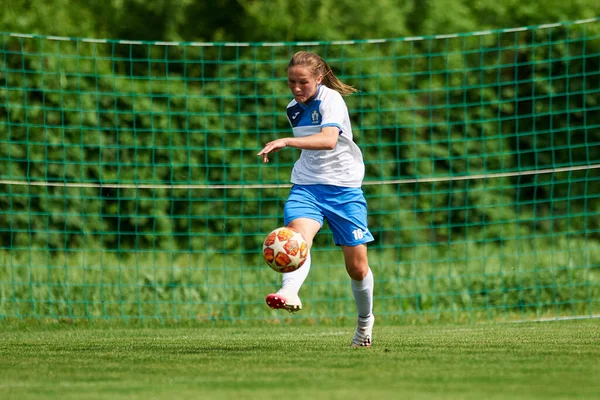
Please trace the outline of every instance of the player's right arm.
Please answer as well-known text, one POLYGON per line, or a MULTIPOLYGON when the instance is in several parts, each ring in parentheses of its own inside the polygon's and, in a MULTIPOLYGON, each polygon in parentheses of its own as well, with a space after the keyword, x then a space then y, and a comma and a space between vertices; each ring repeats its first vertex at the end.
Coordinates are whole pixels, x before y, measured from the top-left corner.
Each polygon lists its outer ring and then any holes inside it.
POLYGON ((286 147, 296 148, 306 150, 331 150, 335 148, 338 140, 340 131, 337 126, 326 126, 319 132, 312 135, 301 137, 289 137, 277 139, 266 144, 262 150, 257 155, 262 157, 264 163, 269 163, 268 154, 276 152, 286 147))

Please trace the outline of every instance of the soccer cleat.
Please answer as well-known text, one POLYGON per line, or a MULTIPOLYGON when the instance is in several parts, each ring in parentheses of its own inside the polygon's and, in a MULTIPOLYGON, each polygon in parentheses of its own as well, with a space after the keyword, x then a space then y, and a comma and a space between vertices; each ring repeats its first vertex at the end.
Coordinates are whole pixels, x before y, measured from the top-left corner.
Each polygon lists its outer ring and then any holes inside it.
POLYGON ((350 347, 370 347, 372 343, 372 333, 374 322, 374 317, 375 316, 371 315, 366 323, 363 323, 359 320, 352 342, 350 347))
POLYGON ((266 297, 266 302, 269 307, 273 309, 284 309, 292 313, 294 313, 302 309, 302 304, 300 299, 297 294, 282 289, 277 292, 270 294, 266 297))

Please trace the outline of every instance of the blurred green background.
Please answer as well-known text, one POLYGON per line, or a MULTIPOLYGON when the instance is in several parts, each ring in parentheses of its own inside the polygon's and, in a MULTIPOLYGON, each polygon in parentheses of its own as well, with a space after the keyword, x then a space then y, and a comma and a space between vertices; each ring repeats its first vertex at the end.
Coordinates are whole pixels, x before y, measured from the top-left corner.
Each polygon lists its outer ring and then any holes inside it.
POLYGON ((530 2, 515 0, 492 1, 440 0, 411 0, 403 1, 383 0, 361 1, 335 0, 307 0, 296 2, 284 0, 263 1, 247 0, 217 0, 213 1, 195 0, 92 0, 81 2, 70 0, 57 0, 50 2, 39 0, 2 0, 1 5, 0 25, 2 31, 64 36, 138 40, 191 41, 234 41, 238 42, 330 40, 387 38, 477 31, 535 25, 596 17, 598 10, 597 4, 586 0, 530 2))
MULTIPOLYGON (((585 1, 530 3, 519 1, 300 1, 60 1, 1 1, 0 31, 42 36, 2 35, 0 95, 0 179, 19 182, 0 185, 0 317, 192 320, 272 318, 263 303, 264 294, 276 287, 279 279, 260 260, 260 246, 265 234, 282 222, 282 202, 286 197, 289 172, 298 152, 282 151, 268 167, 255 157, 262 144, 278 135, 290 135, 284 111, 290 97, 285 82, 285 66, 292 52, 307 48, 323 54, 341 78, 361 91, 347 99, 357 140, 366 158, 370 226, 376 240, 371 249, 371 262, 377 269, 377 314, 398 319, 444 319, 456 321, 597 314, 600 295, 600 238, 599 169, 585 167, 600 164, 599 22, 499 33, 500 29, 595 18, 596 5, 585 1), (124 41, 215 42, 214 46, 131 44, 124 41), (223 42, 286 42, 286 46, 223 46, 223 42), (108 42, 56 40, 48 35, 76 38, 107 38, 108 42), (451 40, 430 38, 431 34, 466 33, 451 40), (524 172, 573 167, 578 169, 542 174, 524 172), (211 188, 171 189, 170 185, 208 185, 211 188), (425 35, 418 42, 392 39, 425 35), (300 45, 298 41, 319 41, 319 46, 300 45), (331 44, 342 40, 358 40, 348 45, 331 44), (369 43, 361 41, 380 38, 393 40, 369 43), (485 174, 485 179, 460 179, 485 174), (233 185, 223 190, 213 185, 233 185)), ((341 256, 326 233, 315 240, 315 268, 305 290, 311 309, 304 318, 332 319, 354 315, 341 256)))

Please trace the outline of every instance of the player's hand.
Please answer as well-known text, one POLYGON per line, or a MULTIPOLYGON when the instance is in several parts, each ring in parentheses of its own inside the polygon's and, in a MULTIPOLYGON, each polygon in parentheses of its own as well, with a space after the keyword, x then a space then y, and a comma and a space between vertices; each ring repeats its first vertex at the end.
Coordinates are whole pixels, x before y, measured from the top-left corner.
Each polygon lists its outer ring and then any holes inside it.
POLYGON ((264 147, 257 155, 262 157, 264 163, 269 163, 268 154, 276 152, 286 147, 287 145, 287 139, 285 138, 281 138, 283 139, 278 139, 270 142, 265 145, 264 147))

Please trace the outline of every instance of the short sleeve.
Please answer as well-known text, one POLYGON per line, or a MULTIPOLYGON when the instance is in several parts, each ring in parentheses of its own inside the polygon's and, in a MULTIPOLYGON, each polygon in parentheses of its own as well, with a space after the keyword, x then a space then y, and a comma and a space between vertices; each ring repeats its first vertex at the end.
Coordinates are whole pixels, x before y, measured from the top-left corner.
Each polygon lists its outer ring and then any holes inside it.
POLYGON ((343 98, 337 91, 331 91, 329 95, 322 101, 320 111, 322 118, 321 128, 328 126, 337 126, 341 132, 347 113, 347 107, 343 98))

